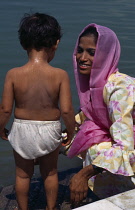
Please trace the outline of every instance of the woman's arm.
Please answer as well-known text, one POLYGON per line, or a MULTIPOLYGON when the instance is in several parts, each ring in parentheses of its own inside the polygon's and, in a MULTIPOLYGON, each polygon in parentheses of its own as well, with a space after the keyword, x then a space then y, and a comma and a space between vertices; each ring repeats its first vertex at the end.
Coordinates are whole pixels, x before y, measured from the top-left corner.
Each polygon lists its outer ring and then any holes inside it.
POLYGON ((95 148, 93 147, 88 150, 91 154, 91 150, 95 149, 97 156, 96 155, 92 163, 111 172, 112 173, 127 176, 132 176, 134 173, 134 167, 135 161, 133 164, 133 159, 135 159, 134 141, 133 120, 132 114, 134 106, 135 93, 134 88, 135 90, 135 83, 134 79, 126 75, 119 74, 115 76, 114 76, 113 80, 110 80, 106 85, 104 89, 104 93, 105 103, 107 104, 110 118, 112 122, 112 124, 110 128, 110 133, 112 137, 113 141, 112 145, 109 147, 102 147, 102 150, 99 150, 100 146, 100 145, 95 148))

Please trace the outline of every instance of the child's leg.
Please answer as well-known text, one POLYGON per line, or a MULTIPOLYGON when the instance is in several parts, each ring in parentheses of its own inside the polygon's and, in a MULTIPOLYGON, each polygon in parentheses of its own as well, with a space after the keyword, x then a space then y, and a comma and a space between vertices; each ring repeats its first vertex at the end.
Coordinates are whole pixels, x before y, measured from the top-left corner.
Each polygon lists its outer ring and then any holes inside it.
POLYGON ((28 210, 28 197, 30 181, 34 171, 34 161, 32 160, 27 160, 23 158, 17 153, 14 150, 14 155, 16 167, 16 181, 15 185, 17 200, 19 208, 19 210, 28 210))
POLYGON ((56 209, 56 203, 58 191, 58 182, 57 167, 57 163, 59 151, 59 146, 56 150, 51 153, 40 158, 39 162, 40 164, 40 169, 42 177, 43 177, 45 190, 46 191, 47 205, 46 210, 52 210, 56 209))

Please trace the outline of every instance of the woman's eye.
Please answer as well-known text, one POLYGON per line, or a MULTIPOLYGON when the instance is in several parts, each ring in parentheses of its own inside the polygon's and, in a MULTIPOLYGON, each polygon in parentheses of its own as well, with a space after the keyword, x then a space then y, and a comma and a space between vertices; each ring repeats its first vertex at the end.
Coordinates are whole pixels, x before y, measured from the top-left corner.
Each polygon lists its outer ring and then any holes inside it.
POLYGON ((95 50, 91 49, 89 49, 88 52, 91 56, 94 56, 95 54, 95 50))
POLYGON ((95 55, 95 51, 93 52, 91 52, 90 55, 93 56, 95 55))
POLYGON ((77 48, 77 53, 82 53, 83 51, 84 50, 80 47, 77 48))

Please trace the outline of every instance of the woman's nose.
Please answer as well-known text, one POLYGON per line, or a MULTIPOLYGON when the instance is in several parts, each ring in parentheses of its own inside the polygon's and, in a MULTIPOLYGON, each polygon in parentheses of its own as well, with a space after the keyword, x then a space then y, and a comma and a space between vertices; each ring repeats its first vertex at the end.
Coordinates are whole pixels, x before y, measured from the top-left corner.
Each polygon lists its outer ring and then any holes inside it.
POLYGON ((80 57, 81 62, 82 61, 86 61, 87 59, 87 54, 84 52, 83 52, 80 57))

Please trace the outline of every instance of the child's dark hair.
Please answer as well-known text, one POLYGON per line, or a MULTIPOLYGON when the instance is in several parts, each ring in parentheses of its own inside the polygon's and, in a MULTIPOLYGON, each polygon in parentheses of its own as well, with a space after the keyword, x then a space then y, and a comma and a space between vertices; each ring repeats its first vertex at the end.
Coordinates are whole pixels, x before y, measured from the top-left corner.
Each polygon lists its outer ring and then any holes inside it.
POLYGON ((81 35, 79 38, 80 40, 81 37, 88 36, 92 34, 94 35, 95 43, 96 45, 98 37, 98 33, 95 27, 91 26, 92 27, 87 28, 81 35))
POLYGON ((39 51, 45 47, 50 48, 54 45, 55 45, 58 39, 59 41, 62 36, 61 29, 61 28, 57 20, 53 17, 49 15, 41 13, 36 13, 31 15, 29 14, 25 14, 20 23, 20 26, 18 32, 20 42, 22 46, 25 50, 35 49, 38 51, 39 51))

